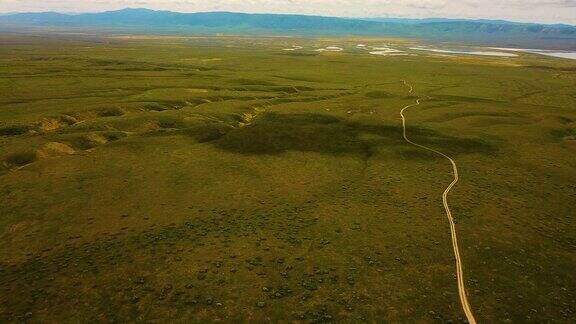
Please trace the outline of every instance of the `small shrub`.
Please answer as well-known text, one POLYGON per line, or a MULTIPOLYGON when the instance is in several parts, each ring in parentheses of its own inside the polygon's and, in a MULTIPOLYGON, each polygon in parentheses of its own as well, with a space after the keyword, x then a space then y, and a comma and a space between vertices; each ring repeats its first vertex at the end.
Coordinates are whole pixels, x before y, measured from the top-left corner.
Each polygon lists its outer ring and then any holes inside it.
POLYGON ((99 117, 112 117, 121 116, 125 114, 124 110, 123 110, 120 108, 115 107, 113 108, 109 108, 103 109, 99 111, 97 113, 99 117))
POLYGON ((0 136, 15 136, 24 134, 28 132, 29 131, 29 127, 20 125, 15 125, 11 126, 8 126, 0 128, 0 136))

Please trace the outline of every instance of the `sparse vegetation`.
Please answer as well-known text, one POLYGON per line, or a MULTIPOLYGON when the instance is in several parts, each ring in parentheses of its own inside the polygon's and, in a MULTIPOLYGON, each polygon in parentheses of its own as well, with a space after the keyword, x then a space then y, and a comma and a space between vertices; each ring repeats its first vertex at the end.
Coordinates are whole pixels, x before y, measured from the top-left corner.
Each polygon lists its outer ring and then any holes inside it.
POLYGON ((412 56, 384 57, 356 51, 317 53, 309 48, 335 46, 344 48, 393 42, 399 46, 409 41, 372 39, 201 38, 76 36, 47 39, 0 33, 0 161, 0 322, 308 322, 312 323, 461 322, 465 319, 459 304, 450 235, 440 197, 451 177, 447 161, 404 143, 399 111, 418 97, 429 98, 407 112, 410 138, 452 155, 458 162, 461 180, 449 195, 457 225, 470 300, 478 322, 572 322, 576 308, 574 197, 576 193, 576 146, 568 143, 574 136, 576 77, 573 62, 526 55, 515 58, 412 56), (285 53, 282 49, 298 43, 304 47, 299 53, 285 53), (409 95, 402 79, 415 86, 415 94, 409 95))

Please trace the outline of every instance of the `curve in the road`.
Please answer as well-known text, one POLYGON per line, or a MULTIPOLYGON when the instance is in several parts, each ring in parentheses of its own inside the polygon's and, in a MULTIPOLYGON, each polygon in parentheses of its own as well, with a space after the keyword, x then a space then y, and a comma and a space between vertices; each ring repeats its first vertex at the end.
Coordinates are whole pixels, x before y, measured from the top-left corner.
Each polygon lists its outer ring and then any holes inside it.
MULTIPOLYGON (((457 165, 451 157, 441 152, 423 145, 414 142, 407 137, 406 120, 404 113, 407 109, 420 105, 421 101, 421 98, 417 99, 415 104, 409 105, 403 108, 400 112, 403 128, 403 136, 406 142, 415 146, 437 154, 449 160, 452 166, 453 170, 454 179, 445 190, 442 196, 443 204, 450 226, 453 250, 456 262, 456 270, 459 295, 462 307, 467 319, 470 324, 477 324, 470 306, 466 292, 465 285, 464 276, 458 243, 457 234, 454 221, 448 202, 448 195, 451 190, 459 180, 458 170, 457 165)), ((414 89, 412 85, 405 81, 401 81, 409 88, 409 93, 412 94, 414 89)))

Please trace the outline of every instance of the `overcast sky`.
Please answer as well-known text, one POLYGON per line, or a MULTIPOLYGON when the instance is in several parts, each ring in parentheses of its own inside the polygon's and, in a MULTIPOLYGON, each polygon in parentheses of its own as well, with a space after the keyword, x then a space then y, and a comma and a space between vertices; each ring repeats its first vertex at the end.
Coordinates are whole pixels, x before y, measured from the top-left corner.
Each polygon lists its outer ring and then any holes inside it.
POLYGON ((293 13, 353 17, 411 17, 415 18, 432 17, 505 19, 509 20, 554 23, 565 23, 576 24, 576 0, 91 0, 0 0, 0 12, 58 11, 63 12, 90 12, 110 10, 131 7, 172 10, 185 12, 208 11, 224 11, 280 13, 293 13))

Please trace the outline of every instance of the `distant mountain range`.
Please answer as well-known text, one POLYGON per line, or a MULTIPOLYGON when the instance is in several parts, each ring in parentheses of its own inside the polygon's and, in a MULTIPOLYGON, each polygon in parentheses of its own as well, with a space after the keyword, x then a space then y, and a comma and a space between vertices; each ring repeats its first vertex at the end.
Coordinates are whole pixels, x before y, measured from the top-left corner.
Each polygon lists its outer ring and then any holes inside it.
POLYGON ((465 41, 471 43, 495 44, 515 46, 536 46, 560 49, 576 49, 576 26, 558 24, 554 25, 523 23, 495 20, 435 19, 359 18, 344 18, 298 15, 274 14, 252 14, 225 12, 184 13, 143 9, 124 9, 99 13, 67 14, 53 12, 35 13, 19 13, 0 16, 0 28, 50 27, 61 28, 103 29, 116 32, 139 33, 213 34, 220 33, 238 35, 289 35, 312 36, 374 36, 411 37, 439 41, 465 41))

